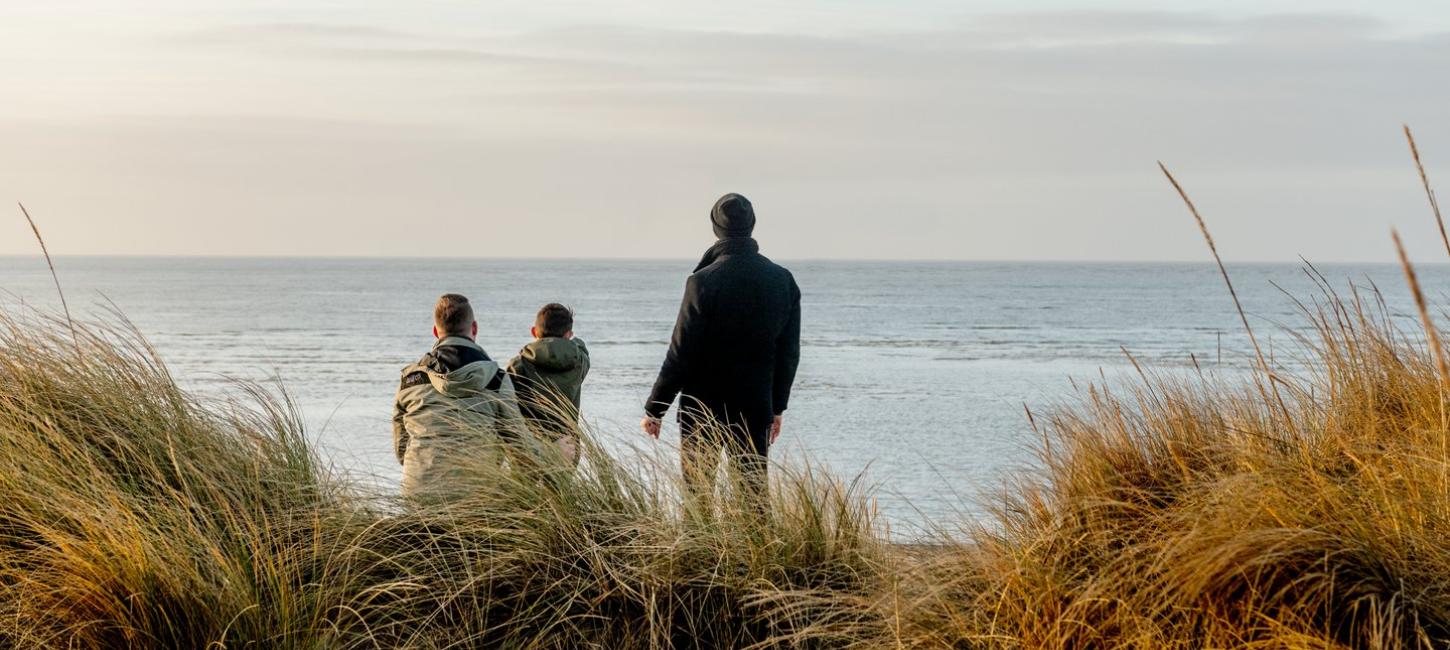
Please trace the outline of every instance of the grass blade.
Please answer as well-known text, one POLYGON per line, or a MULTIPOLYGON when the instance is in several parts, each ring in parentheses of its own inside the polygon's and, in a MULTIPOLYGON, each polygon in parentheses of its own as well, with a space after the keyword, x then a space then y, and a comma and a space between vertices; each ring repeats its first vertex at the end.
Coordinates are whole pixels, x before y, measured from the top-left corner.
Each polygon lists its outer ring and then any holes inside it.
POLYGON ((1450 238, 1447 234, 1446 228, 1438 202, 1437 198, 1430 184, 1419 154, 1414 137, 1409 127, 1405 124, 1404 131, 1409 144, 1412 156, 1437 223, 1442 240, 1448 254, 1450 254, 1450 238))
MULTIPOLYGON (((1290 419, 1289 412, 1275 384, 1276 375, 1267 362, 1224 265, 1218 252, 1214 241, 1201 215, 1186 192, 1165 165, 1160 161, 1158 165, 1179 195, 1194 218, 1208 246, 1231 296, 1239 316, 1253 347, 1258 363, 1268 380, 1276 401, 1287 423, 1290 419)), ((1258 385, 1260 392, 1264 392, 1262 385, 1258 385)))
POLYGON ((17 204, 27 220, 41 248, 62 304, 64 314, 71 334, 72 340, 78 353, 80 348, 79 340, 75 325, 69 310, 65 296, 51 257, 48 253, 48 249, 37 225, 22 202, 17 204))

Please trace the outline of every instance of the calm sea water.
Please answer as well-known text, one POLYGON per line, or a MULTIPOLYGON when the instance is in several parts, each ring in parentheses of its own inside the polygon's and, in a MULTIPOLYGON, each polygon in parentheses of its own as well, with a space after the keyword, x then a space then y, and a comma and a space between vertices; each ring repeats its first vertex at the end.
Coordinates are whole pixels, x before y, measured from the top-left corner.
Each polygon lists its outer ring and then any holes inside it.
MULTIPOLYGON (((1120 375, 1128 366, 1121 347, 1153 366, 1185 368, 1194 354, 1203 365, 1232 373, 1248 361, 1239 320, 1214 266, 1207 264, 933 263, 789 262, 803 291, 803 361, 782 439, 783 454, 810 457, 849 477, 861 473, 877 487, 881 512, 901 531, 922 523, 974 517, 983 492, 998 487, 1006 475, 1032 466, 1035 439, 1022 409, 1044 410, 1072 398, 1070 379, 1120 375)), ((546 301, 564 302, 577 311, 576 334, 589 343, 595 368, 585 385, 583 411, 613 447, 650 446, 636 431, 640 408, 663 356, 689 261, 545 261, 324 259, 63 258, 56 261, 74 311, 86 318, 105 318, 104 300, 113 301, 152 340, 187 386, 199 391, 224 391, 229 377, 260 379, 278 375, 303 408, 313 433, 337 467, 388 484, 400 475, 390 451, 390 408, 400 369, 430 347, 430 309, 437 294, 453 290, 470 296, 480 314, 480 343, 496 359, 508 359, 526 342, 534 311, 546 301)), ((1298 297, 1311 297, 1313 286, 1296 265, 1231 266, 1241 297, 1267 344, 1283 351, 1291 339, 1281 327, 1301 324, 1295 305, 1275 285, 1298 297)), ((58 306, 43 259, 0 257, 0 307, 58 306)), ((1330 266, 1320 268, 1335 282, 1375 282, 1395 309, 1411 308, 1398 267, 1330 266)), ((1450 269, 1422 268, 1423 282, 1435 293, 1450 285, 1450 269)), ((665 445, 678 440, 667 428, 665 445)))

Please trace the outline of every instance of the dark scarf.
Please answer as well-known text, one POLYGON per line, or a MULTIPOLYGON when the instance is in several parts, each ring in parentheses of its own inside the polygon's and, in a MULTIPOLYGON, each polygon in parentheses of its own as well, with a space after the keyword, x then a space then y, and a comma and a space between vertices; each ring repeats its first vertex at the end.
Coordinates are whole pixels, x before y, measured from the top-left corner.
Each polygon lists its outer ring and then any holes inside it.
POLYGON ((759 244, 751 237, 733 237, 719 240, 707 250, 693 272, 697 272, 710 265, 723 256, 741 254, 754 254, 759 252, 759 244))

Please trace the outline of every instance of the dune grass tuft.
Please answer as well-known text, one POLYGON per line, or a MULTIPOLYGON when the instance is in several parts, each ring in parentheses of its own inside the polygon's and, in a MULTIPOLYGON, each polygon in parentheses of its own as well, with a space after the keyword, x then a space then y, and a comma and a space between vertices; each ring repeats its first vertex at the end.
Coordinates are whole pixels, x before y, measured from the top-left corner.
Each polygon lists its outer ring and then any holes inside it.
POLYGON ((839 621, 832 594, 872 590, 883 546, 874 533, 872 513, 859 490, 808 468, 780 474, 770 518, 725 497, 707 512, 678 507, 661 468, 627 465, 589 447, 582 472, 567 481, 503 469, 482 477, 466 499, 446 506, 412 507, 366 493, 331 476, 309 446, 294 408, 257 387, 240 386, 240 403, 206 403, 180 390, 145 341, 127 329, 78 325, 79 349, 65 335, 65 322, 12 316, 0 324, 0 634, 3 647, 170 648, 741 647, 796 635, 804 648, 823 643, 806 631, 824 621, 839 621))
MULTIPOLYGON (((1450 383, 1437 331, 1414 271, 1394 236, 1419 313, 1419 331, 1403 329, 1412 320, 1395 317, 1377 290, 1354 287, 1342 296, 1312 265, 1305 269, 1322 293, 1310 303, 1300 303, 1304 327, 1290 331, 1302 356, 1297 373, 1271 367, 1258 351, 1251 381, 1203 374, 1144 372, 1135 383, 1088 385, 1078 399, 1047 417, 1040 470, 1002 494, 993 521, 973 527, 909 569, 893 588, 900 596, 883 606, 889 632, 865 643, 901 647, 1012 648, 1350 648, 1420 650, 1450 647, 1450 383)), ((1206 239, 1208 229, 1189 203, 1206 239)))

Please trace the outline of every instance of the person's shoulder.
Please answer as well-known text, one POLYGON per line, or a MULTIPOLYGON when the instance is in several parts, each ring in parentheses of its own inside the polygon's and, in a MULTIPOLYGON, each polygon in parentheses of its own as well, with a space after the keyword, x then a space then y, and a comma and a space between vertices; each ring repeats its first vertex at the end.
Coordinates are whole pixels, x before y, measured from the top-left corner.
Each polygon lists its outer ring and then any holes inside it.
POLYGON ((518 375, 531 369, 532 364, 521 353, 511 358, 504 367, 507 373, 513 375, 518 375))
POLYGON ((431 353, 426 354, 418 361, 402 368, 400 372, 400 378, 398 390, 399 395, 402 396, 410 390, 429 383, 427 372, 431 353))
POLYGON ((418 358, 418 360, 405 366, 401 370, 401 375, 405 377, 414 373, 426 371, 430 366, 434 359, 434 351, 430 350, 418 358))
POLYGON ((778 263, 763 255, 758 256, 766 269, 767 269, 778 277, 794 282, 794 277, 792 272, 783 265, 778 263))
POLYGON ((770 283, 780 289, 787 291, 792 301, 798 301, 800 298, 800 291, 799 286, 792 272, 782 265, 767 260, 769 270, 771 278, 770 283))
POLYGON ((709 264, 694 271, 687 276, 687 285, 691 282, 697 282, 701 279, 710 277, 716 274, 721 265, 721 261, 717 260, 709 264))
POLYGON ((718 269, 718 264, 711 265, 692 272, 686 279, 685 286, 687 293, 694 292, 699 292, 702 288, 711 284, 712 280, 715 276, 718 269))

